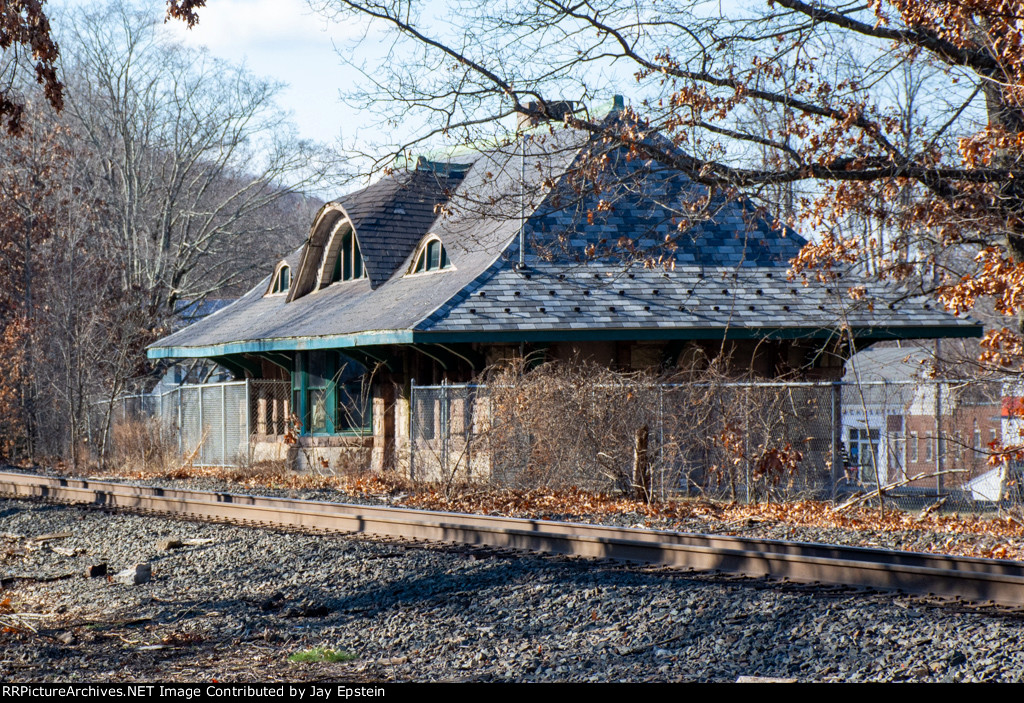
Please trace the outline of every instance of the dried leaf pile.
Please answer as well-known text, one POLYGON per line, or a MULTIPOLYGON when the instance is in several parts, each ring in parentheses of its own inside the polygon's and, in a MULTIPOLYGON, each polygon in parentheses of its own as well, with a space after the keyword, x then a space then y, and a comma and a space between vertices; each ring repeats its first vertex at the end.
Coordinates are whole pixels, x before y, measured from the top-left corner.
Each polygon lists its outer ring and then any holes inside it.
MULTIPOLYGON (((688 499, 651 504, 622 497, 571 490, 549 492, 479 491, 448 499, 436 491, 426 490, 410 496, 403 501, 404 505, 428 509, 537 518, 548 517, 564 518, 572 516, 591 519, 624 514, 635 514, 642 517, 647 526, 693 530, 692 526, 680 523, 696 520, 708 523, 718 532, 730 532, 732 526, 757 524, 868 533, 911 533, 926 538, 934 536, 930 544, 917 542, 913 549, 993 558, 1024 559, 1024 545, 1007 544, 1007 538, 1024 539, 1024 522, 1009 516, 984 518, 976 515, 921 515, 890 509, 883 511, 868 506, 839 514, 830 503, 815 501, 747 505, 688 499)), ((864 538, 864 544, 871 544, 870 538, 864 538)))
POLYGON ((884 533, 901 535, 908 550, 983 557, 1024 560, 1024 520, 1010 515, 987 516, 940 513, 916 513, 862 506, 838 512, 832 504, 820 501, 744 504, 690 498, 650 503, 618 495, 574 489, 540 490, 512 490, 469 485, 456 492, 437 486, 415 484, 395 474, 364 473, 335 475, 309 473, 303 474, 273 466, 226 469, 183 466, 170 471, 133 471, 108 474, 136 480, 212 478, 233 483, 243 490, 331 490, 345 496, 382 499, 391 504, 431 510, 542 519, 599 521, 625 516, 629 523, 655 528, 755 535, 757 530, 783 530, 787 539, 837 541, 839 531, 858 535, 842 542, 874 546, 884 533))

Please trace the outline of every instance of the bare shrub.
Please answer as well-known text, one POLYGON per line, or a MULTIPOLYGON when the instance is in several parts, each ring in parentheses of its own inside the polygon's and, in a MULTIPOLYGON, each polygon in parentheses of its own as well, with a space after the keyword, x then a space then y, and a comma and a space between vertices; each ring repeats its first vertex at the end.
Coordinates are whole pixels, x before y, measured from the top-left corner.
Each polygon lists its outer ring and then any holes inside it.
POLYGON ((681 491, 734 499, 763 500, 809 494, 827 482, 830 441, 828 388, 738 383, 722 371, 723 363, 705 363, 681 373, 616 372, 592 363, 545 363, 528 370, 528 362, 512 362, 491 370, 488 379, 491 421, 485 437, 491 456, 491 479, 497 485, 520 489, 573 487, 596 491, 613 491, 649 502, 681 491))
POLYGON ((526 372, 523 361, 494 369, 489 378, 492 420, 488 436, 492 457, 492 477, 499 484, 517 488, 560 488, 572 486, 593 490, 631 491, 634 485, 633 471, 638 431, 651 426, 651 395, 658 393, 654 379, 643 374, 618 374, 591 363, 573 364, 547 363, 526 372))
POLYGON ((682 480, 689 491, 737 500, 742 498, 749 501, 811 497, 822 491, 830 479, 831 441, 831 397, 829 387, 735 382, 717 376, 706 378, 699 383, 674 386, 669 395, 674 397, 673 412, 666 413, 670 436, 679 451, 683 471, 682 480))
POLYGON ((112 427, 110 448, 109 463, 126 472, 145 473, 167 473, 178 469, 182 463, 182 458, 179 452, 176 439, 170 436, 159 418, 149 417, 131 417, 117 423, 112 427))

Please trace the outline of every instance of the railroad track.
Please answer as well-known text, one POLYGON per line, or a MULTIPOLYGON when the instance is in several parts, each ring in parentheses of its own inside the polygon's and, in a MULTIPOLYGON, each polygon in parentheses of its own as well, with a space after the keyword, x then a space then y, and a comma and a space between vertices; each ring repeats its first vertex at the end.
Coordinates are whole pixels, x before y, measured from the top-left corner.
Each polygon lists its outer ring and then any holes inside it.
POLYGON ((127 485, 113 482, 43 476, 0 471, 0 495, 157 513, 216 521, 462 544, 735 573, 744 575, 901 591, 1016 607, 1024 606, 1024 562, 938 555, 836 545, 816 544, 500 517, 437 512, 412 509, 299 500, 228 493, 127 485))

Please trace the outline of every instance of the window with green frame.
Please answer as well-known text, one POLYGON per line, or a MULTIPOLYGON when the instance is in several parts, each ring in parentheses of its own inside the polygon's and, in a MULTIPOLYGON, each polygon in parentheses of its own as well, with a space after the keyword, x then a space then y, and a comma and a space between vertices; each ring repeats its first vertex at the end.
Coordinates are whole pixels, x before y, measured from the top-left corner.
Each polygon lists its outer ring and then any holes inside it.
POLYGON ((437 239, 432 239, 424 246, 419 255, 414 266, 413 273, 419 273, 429 271, 445 269, 450 267, 450 262, 443 244, 437 239))
POLYGON ((348 231, 342 238, 333 270, 330 283, 364 278, 366 274, 358 242, 352 231, 348 231))
POLYGON ((372 431, 372 401, 369 390, 369 379, 366 369, 362 365, 335 351, 324 351, 297 352, 292 380, 293 404, 302 419, 303 434, 322 435, 351 434, 364 434, 372 431))
POLYGON ((290 267, 286 265, 280 268, 272 286, 272 294, 286 293, 288 291, 290 284, 290 267))

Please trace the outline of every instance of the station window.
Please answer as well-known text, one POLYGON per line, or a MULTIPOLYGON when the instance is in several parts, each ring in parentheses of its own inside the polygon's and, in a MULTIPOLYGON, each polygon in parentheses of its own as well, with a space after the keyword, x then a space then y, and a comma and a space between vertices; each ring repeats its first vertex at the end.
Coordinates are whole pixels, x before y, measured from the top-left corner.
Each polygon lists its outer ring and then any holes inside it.
POLYGON ((337 352, 331 351, 311 351, 297 353, 292 381, 293 404, 302 419, 303 434, 323 435, 346 434, 363 434, 372 431, 371 400, 368 373, 364 366, 337 352))
POLYGON ((343 236, 338 252, 330 281, 331 283, 364 278, 366 274, 358 241, 351 231, 343 236))
POLYGON ((272 294, 286 293, 288 291, 290 284, 290 267, 286 265, 280 268, 273 283, 271 291, 272 294))
POLYGON ((450 262, 446 251, 441 241, 435 238, 430 240, 421 250, 413 269, 413 273, 419 273, 450 268, 450 262))

